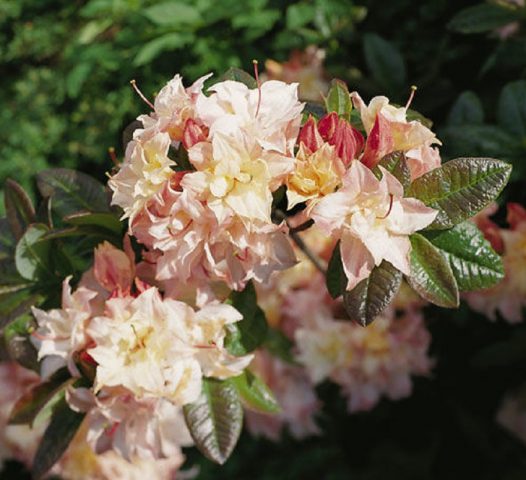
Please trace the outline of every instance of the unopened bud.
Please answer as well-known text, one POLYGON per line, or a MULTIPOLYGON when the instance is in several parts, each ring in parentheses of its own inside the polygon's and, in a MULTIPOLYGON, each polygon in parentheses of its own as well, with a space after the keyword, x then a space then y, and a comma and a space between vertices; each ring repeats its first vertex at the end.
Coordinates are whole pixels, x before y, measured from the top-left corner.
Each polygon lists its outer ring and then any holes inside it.
POLYGON ((205 127, 201 127, 195 120, 191 119, 186 120, 183 133, 182 142, 185 149, 188 150, 193 146, 198 143, 206 140, 207 136, 207 132, 205 132, 205 127))
POLYGON ((317 128, 315 119, 310 115, 307 121, 300 130, 298 138, 298 143, 302 143, 313 153, 319 149, 324 143, 322 138, 319 133, 317 128))

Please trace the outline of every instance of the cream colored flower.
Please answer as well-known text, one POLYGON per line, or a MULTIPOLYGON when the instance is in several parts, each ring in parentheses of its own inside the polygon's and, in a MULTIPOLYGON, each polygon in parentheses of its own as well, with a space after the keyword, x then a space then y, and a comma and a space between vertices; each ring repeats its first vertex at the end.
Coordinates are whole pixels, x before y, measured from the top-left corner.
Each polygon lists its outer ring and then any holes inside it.
POLYGON ((105 387, 124 386, 139 398, 158 397, 167 399, 177 405, 184 405, 193 401, 200 395, 202 376, 211 376, 222 379, 239 374, 251 360, 251 356, 234 357, 224 349, 225 325, 239 321, 243 317, 230 305, 209 305, 197 312, 184 303, 170 299, 162 299, 156 288, 150 288, 135 298, 128 297, 111 299, 107 302, 105 316, 95 317, 90 324, 89 332, 97 346, 87 351, 98 364, 95 382, 95 391, 105 387))

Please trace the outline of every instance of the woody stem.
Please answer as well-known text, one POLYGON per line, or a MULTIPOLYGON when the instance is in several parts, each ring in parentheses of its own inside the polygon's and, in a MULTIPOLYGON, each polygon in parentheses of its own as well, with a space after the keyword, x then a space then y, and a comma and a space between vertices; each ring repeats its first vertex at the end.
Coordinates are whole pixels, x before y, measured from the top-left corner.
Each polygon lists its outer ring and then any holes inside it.
POLYGON ((311 251, 305 243, 299 234, 299 231, 306 229, 307 227, 297 230, 302 226, 294 228, 290 228, 288 223, 287 218, 284 212, 280 210, 275 210, 274 214, 276 218, 280 220, 285 222, 289 228, 289 235, 296 245, 314 265, 323 275, 326 275, 327 266, 324 261, 311 251))

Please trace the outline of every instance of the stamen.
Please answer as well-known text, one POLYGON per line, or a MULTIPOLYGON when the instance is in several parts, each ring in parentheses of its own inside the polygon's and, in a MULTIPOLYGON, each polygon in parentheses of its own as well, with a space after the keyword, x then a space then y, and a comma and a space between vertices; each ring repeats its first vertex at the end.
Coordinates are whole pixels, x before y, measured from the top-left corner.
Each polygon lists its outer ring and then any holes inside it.
POLYGON ((258 93, 258 101, 255 116, 257 118, 259 111, 261 103, 261 84, 259 79, 258 68, 258 61, 254 59, 253 62, 255 78, 257 83, 258 93))
POLYGON ((109 147, 108 149, 108 153, 111 160, 113 164, 117 167, 121 166, 116 156, 114 147, 109 147))
POLYGON ((413 85, 412 87, 411 85, 411 92, 408 100, 405 106, 406 111, 407 110, 411 104, 414 98, 416 90, 417 90, 417 86, 413 85))
POLYGON ((142 100, 153 110, 155 110, 155 108, 153 104, 147 99, 137 86, 135 80, 131 80, 130 83, 131 84, 133 88, 142 100))
POLYGON ((393 206, 393 202, 394 198, 393 194, 389 194, 390 200, 389 207, 387 212, 384 216, 380 217, 375 217, 378 219, 386 219, 389 215, 391 212, 393 206))

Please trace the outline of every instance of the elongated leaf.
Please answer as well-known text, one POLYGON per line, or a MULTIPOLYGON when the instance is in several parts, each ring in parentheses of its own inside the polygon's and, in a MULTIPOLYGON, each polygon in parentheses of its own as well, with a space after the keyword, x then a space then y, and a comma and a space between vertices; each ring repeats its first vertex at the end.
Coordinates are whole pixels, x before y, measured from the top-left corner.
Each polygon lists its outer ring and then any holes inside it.
POLYGON ((81 172, 62 168, 43 170, 37 174, 37 185, 43 197, 51 197, 52 201, 52 209, 61 217, 84 211, 95 212, 110 212, 108 197, 102 184, 93 178, 81 172))
POLYGON ((374 169, 375 175, 379 178, 381 178, 381 172, 378 167, 380 166, 384 168, 399 180, 405 189, 411 184, 411 173, 407 164, 406 158, 403 152, 397 151, 383 157, 379 163, 374 169))
POLYGON ((240 82, 247 86, 249 89, 253 89, 257 88, 257 83, 254 77, 253 77, 248 73, 236 67, 231 67, 233 68, 228 69, 224 74, 219 77, 215 83, 224 81, 229 80, 240 82))
POLYGON ((483 3, 462 10, 454 16, 452 20, 448 23, 448 28, 455 31, 467 34, 474 33, 481 33, 493 30, 497 28, 519 19, 519 14, 514 10, 503 6, 499 6, 494 4, 483 3))
POLYGON ((17 270, 23 278, 33 281, 37 281, 53 275, 50 257, 51 251, 51 242, 41 240, 48 231, 48 228, 42 224, 34 224, 29 227, 17 245, 15 253, 15 262, 17 270))
POLYGON ((458 306, 459 302, 459 296, 458 287, 454 275, 448 262, 442 253, 428 240, 420 234, 414 234, 410 236, 412 248, 411 255, 411 273, 407 280, 410 286, 424 299, 434 304, 447 308, 453 308, 458 306))
POLYGON ((364 52, 367 65, 374 79, 381 87, 391 91, 401 88, 406 81, 406 67, 402 56, 399 50, 391 43, 376 34, 369 33, 364 36, 364 52))
POLYGON ((76 412, 70 409, 65 399, 61 399, 55 407, 50 423, 45 431, 33 461, 32 471, 34 479, 41 479, 61 457, 69 445, 81 424, 84 418, 85 414, 76 412))
POLYGON ((233 292, 231 296, 232 305, 243 315, 243 319, 237 323, 228 325, 227 328, 228 332, 225 341, 225 346, 231 354, 239 356, 251 352, 261 345, 265 339, 268 329, 268 325, 263 310, 258 306, 256 292, 253 284, 250 281, 242 292, 233 292))
POLYGON ((448 261, 456 280, 460 291, 471 291, 491 287, 503 279, 504 271, 500 256, 494 251, 489 243, 475 225, 469 222, 464 222, 449 230, 428 232, 426 236, 434 246, 438 248, 448 261))
POLYGON ((123 229, 123 225, 117 216, 111 213, 101 213, 80 212, 70 215, 64 218, 65 222, 73 225, 80 226, 100 227, 116 234, 121 234, 123 229))
POLYGON ((196 7, 187 2, 172 0, 158 3, 144 10, 144 15, 155 24, 163 26, 176 27, 180 25, 191 24, 195 24, 199 22, 201 18, 199 11, 196 7))
POLYGON ((499 125, 512 134, 522 139, 526 138, 526 80, 519 80, 508 84, 504 87, 500 96, 498 106, 498 117, 499 125))
POLYGON ((482 103, 478 96, 474 93, 470 91, 466 91, 461 94, 453 105, 448 116, 448 125, 455 125, 460 126, 460 130, 465 124, 476 125, 484 124, 484 113, 482 103))
POLYGON ((418 198, 427 205, 440 211, 428 229, 447 229, 470 218, 491 203, 499 194, 508 181, 512 169, 511 165, 499 160, 487 158, 460 158, 450 161, 416 179, 408 189, 406 196, 418 198))
POLYGON ((236 388, 231 382, 204 378, 202 392, 197 401, 183 407, 186 423, 197 448, 208 458, 216 463, 223 464, 230 456, 239 438, 242 427, 243 411, 236 388))
POLYGON ((349 120, 352 109, 352 105, 349 92, 346 84, 342 80, 334 79, 325 101, 327 112, 336 112, 341 117, 349 120))
POLYGON ((35 210, 31 201, 28 195, 18 183, 10 179, 5 182, 4 191, 4 200, 7 217, 11 230, 16 238, 16 239, 20 239, 29 225, 35 221, 35 210))
POLYGON ((326 284, 328 291, 332 298, 337 298, 342 295, 346 288, 347 280, 343 267, 340 250, 340 244, 339 240, 335 246, 328 265, 326 277, 326 284))
POLYGON ((274 356, 279 358, 287 363, 295 363, 294 357, 292 352, 293 346, 293 342, 283 334, 280 330, 269 328, 267 334, 266 338, 264 342, 264 348, 268 351, 274 356))
POLYGON ((133 64, 136 66, 141 66, 149 63, 156 58, 162 53, 166 51, 174 51, 180 49, 194 40, 194 35, 186 32, 170 32, 155 38, 143 45, 134 59, 133 64))
POLYGON ((63 367, 54 373, 44 382, 37 385, 25 393, 22 397, 18 399, 11 412, 9 419, 9 424, 32 424, 39 413, 54 396, 57 392, 65 387, 68 381, 72 378, 67 368, 63 367))
POLYGON ((230 380, 237 390, 244 404, 250 409, 265 413, 276 413, 280 411, 280 407, 273 393, 267 385, 266 385, 257 375, 246 369, 242 374, 230 380))
POLYGON ((361 281, 353 290, 344 292, 343 297, 344 306, 351 320, 355 321, 363 326, 369 325, 387 306, 396 294, 400 286, 402 279, 402 274, 387 261, 383 261, 378 267, 374 267, 369 277, 361 281))

